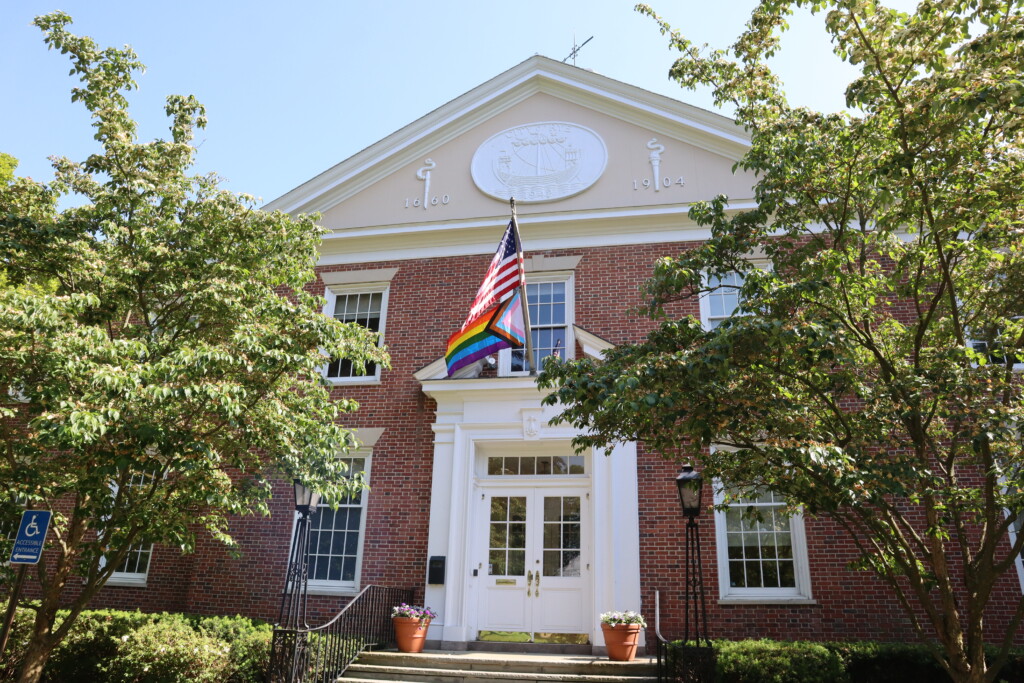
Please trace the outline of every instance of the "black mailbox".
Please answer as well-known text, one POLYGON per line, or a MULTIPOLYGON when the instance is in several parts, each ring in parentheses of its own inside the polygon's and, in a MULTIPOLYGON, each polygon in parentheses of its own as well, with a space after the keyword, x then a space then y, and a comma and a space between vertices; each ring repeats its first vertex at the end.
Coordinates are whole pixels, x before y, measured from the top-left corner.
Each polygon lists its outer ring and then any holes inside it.
POLYGON ((445 572, 446 556, 430 556, 428 563, 428 572, 427 583, 433 585, 443 585, 445 582, 445 572))

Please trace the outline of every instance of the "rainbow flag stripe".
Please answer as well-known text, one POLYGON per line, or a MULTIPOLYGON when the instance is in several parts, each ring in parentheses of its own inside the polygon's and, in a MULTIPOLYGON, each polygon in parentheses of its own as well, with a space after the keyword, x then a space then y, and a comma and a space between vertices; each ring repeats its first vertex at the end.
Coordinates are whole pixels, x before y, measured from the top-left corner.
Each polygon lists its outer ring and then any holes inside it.
POLYGON ((449 377, 460 369, 504 348, 521 348, 525 343, 525 327, 520 295, 518 290, 513 296, 501 304, 489 309, 455 333, 449 339, 445 356, 449 377))

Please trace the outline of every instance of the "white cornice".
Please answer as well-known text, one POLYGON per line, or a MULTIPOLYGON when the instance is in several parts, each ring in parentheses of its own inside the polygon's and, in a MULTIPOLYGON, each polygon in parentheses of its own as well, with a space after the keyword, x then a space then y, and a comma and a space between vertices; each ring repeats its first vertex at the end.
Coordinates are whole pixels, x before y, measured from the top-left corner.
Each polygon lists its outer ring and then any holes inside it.
MULTIPOLYGON (((569 213, 561 212, 534 215, 520 221, 524 250, 528 257, 532 251, 668 242, 701 241, 710 239, 710 230, 694 223, 688 216, 689 204, 669 206, 618 209, 569 213)), ((321 245, 319 266, 484 254, 493 252, 495 230, 507 217, 497 217, 438 223, 407 224, 338 230, 325 236, 321 245)), ((757 207, 753 202, 732 202, 729 211, 747 210, 757 207)))
POLYGON ((325 211, 392 173, 426 151, 441 145, 538 92, 544 92, 642 126, 655 132, 676 137, 729 158, 738 159, 749 143, 745 133, 727 118, 621 82, 540 56, 535 56, 442 106, 269 203, 263 208, 294 213, 325 211))
POLYGON ((587 355, 598 359, 602 358, 605 351, 614 348, 615 344, 583 329, 577 325, 573 325, 576 341, 581 345, 583 352, 587 355))
POLYGON ((436 400, 439 404, 470 400, 477 401, 501 400, 506 401, 536 400, 552 392, 551 390, 538 388, 535 377, 517 376, 515 377, 459 379, 442 379, 421 381, 422 390, 428 396, 436 400))

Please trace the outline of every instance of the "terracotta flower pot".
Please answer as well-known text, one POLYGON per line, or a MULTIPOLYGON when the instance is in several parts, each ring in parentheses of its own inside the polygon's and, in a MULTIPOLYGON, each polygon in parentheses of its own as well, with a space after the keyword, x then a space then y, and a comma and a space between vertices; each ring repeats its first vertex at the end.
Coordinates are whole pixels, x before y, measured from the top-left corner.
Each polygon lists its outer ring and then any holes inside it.
POLYGON ((601 623, 607 652, 609 659, 619 661, 631 661, 635 658, 639 640, 640 624, 620 624, 613 626, 601 623))
POLYGON ((414 653, 422 652, 430 623, 429 619, 423 621, 414 617, 392 617, 396 636, 397 647, 401 652, 414 653))

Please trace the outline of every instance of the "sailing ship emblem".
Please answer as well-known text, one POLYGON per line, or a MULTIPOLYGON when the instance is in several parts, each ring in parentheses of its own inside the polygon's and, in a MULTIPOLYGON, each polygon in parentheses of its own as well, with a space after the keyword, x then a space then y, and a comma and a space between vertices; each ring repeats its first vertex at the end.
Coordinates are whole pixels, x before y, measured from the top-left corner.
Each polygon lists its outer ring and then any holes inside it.
POLYGON ((552 201, 575 195, 591 186, 602 174, 607 162, 607 152, 602 139, 592 130, 579 125, 565 122, 538 122, 507 129, 491 137, 479 147, 472 160, 471 171, 475 183, 480 190, 497 199, 506 200, 512 197, 523 203, 552 201))

